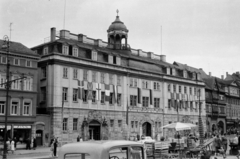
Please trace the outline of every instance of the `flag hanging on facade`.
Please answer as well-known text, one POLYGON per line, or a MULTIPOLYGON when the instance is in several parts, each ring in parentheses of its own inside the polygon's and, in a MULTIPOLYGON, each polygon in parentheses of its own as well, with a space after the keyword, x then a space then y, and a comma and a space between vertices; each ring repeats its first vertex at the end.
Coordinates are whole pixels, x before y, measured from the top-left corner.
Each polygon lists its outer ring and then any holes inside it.
POLYGON ((109 101, 110 91, 110 85, 106 84, 105 85, 105 100, 108 101, 109 101))
POLYGON ((148 90, 150 91, 150 105, 152 105, 153 104, 152 99, 152 89, 148 90))
POLYGON ((84 86, 83 81, 78 80, 78 97, 79 99, 83 99, 83 92, 84 94, 83 86, 83 84, 84 86))
POLYGON ((141 104, 141 88, 138 87, 138 103, 141 104))
POLYGON ((88 90, 87 98, 88 100, 92 100, 93 96, 92 93, 93 89, 93 85, 92 82, 88 82, 87 88, 88 90))

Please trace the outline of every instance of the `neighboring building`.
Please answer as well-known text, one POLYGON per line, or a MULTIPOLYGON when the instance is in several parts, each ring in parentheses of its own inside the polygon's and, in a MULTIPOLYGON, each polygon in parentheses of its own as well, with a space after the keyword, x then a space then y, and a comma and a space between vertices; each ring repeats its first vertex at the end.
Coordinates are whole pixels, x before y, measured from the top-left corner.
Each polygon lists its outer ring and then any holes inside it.
MULTIPOLYGON (((167 63, 165 55, 157 55, 151 52, 145 52, 139 49, 132 49, 128 43, 128 30, 118 16, 116 20, 112 23, 107 31, 108 35, 108 43, 98 39, 93 39, 81 34, 75 34, 71 33, 67 30, 62 30, 58 33, 55 28, 51 28, 51 41, 32 48, 41 58, 38 64, 39 70, 39 110, 46 110, 50 115, 49 121, 50 125, 50 129, 44 127, 44 134, 48 134, 48 141, 51 136, 58 136, 65 142, 75 142, 78 135, 82 136, 84 140, 95 139, 93 140, 106 139, 125 139, 129 136, 130 138, 139 135, 151 136, 158 139, 162 133, 161 126, 173 122, 177 121, 179 116, 179 121, 197 123, 199 114, 199 105, 201 105, 202 116, 204 123, 204 127, 206 126, 205 109, 205 86, 198 73, 189 69, 185 69, 173 64, 167 63), (200 104, 197 92, 200 87, 200 104)), ((47 118, 39 118, 38 121, 43 122, 47 118)))
POLYGON ((240 116, 240 76, 239 72, 237 72, 230 75, 227 72, 226 77, 227 82, 228 80, 228 84, 226 88, 225 89, 227 100, 227 128, 239 128, 240 126, 240 120, 239 122, 240 116))
POLYGON ((37 66, 37 62, 39 59, 39 55, 36 54, 31 50, 25 46, 20 43, 10 41, 9 44, 10 45, 9 50, 10 72, 10 81, 23 77, 27 77, 23 80, 17 80, 11 84, 11 87, 9 93, 9 106, 7 107, 6 106, 6 91, 4 83, 6 82, 6 69, 7 59, 6 57, 7 53, 6 49, 1 49, 4 42, 0 39, 0 84, 4 84, 0 86, 0 140, 4 140, 3 139, 5 128, 5 117, 6 109, 8 109, 8 122, 7 131, 8 138, 16 137, 18 141, 19 140, 24 142, 29 137, 36 136, 36 116, 37 94, 37 85, 38 77, 37 66))
POLYGON ((226 82, 225 80, 214 77, 213 78, 210 74, 209 76, 203 79, 205 83, 206 87, 205 91, 207 92, 205 93, 206 99, 206 106, 207 124, 207 130, 210 132, 226 132, 226 96, 225 92, 226 82))

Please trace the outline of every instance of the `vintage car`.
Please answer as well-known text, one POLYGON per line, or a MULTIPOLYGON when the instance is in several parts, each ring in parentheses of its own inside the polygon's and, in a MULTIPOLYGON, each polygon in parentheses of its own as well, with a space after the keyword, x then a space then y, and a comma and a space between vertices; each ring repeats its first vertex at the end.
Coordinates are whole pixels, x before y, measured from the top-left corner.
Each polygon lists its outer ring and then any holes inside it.
POLYGON ((66 144, 61 147, 59 152, 58 159, 146 159, 146 153, 144 149, 144 145, 141 143, 133 141, 119 140, 104 140, 100 141, 87 141, 75 143, 66 144))

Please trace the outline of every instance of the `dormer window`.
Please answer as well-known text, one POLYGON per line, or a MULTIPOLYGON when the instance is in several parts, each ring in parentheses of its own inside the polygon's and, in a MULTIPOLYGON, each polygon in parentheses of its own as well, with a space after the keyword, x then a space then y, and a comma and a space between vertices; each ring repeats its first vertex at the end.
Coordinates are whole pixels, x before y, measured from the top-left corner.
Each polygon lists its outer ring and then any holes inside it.
POLYGON ((68 55, 69 54, 68 49, 69 51, 69 47, 67 45, 63 45, 62 52, 64 55, 68 55))
POLYGON ((43 55, 47 55, 48 53, 48 47, 44 47, 43 51, 43 55))
POLYGON ((78 48, 77 47, 73 47, 73 54, 72 55, 76 57, 78 57, 78 48))
POLYGON ((1 62, 2 64, 6 64, 7 62, 7 58, 3 56, 1 58, 1 62))
POLYGON ((14 65, 20 65, 20 59, 14 59, 14 65))
POLYGON ((97 51, 93 50, 92 51, 92 60, 97 61, 97 51))

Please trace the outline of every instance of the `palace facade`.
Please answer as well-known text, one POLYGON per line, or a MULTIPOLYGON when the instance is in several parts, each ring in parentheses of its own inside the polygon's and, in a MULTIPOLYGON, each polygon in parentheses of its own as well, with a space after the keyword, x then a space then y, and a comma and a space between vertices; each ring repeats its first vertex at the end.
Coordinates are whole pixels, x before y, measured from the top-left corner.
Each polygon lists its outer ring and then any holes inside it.
POLYGON ((181 67, 177 63, 171 64, 166 61, 166 56, 131 48, 128 42, 128 33, 129 31, 122 21, 121 22, 118 15, 115 21, 110 25, 107 31, 107 43, 100 39, 93 39, 81 34, 74 34, 67 30, 56 31, 56 28, 51 28, 50 35, 50 41, 31 48, 34 52, 42 56, 38 63, 39 73, 39 106, 38 121, 46 124, 42 129, 45 142, 48 142, 52 136, 57 136, 64 142, 75 142, 78 135, 82 136, 84 140, 117 139, 125 139, 139 135, 151 136, 156 139, 163 135, 165 136, 174 135, 162 131, 161 127, 172 122, 180 121, 198 124, 199 112, 200 110, 204 128, 206 128, 205 97, 205 86, 198 71, 191 69, 191 67, 181 67), (49 118, 43 114, 50 114, 49 118))

